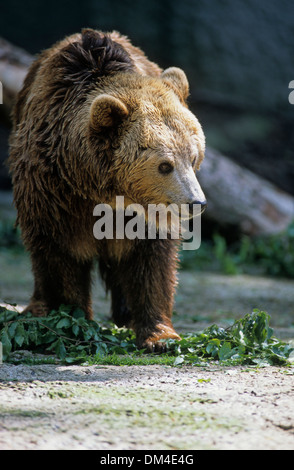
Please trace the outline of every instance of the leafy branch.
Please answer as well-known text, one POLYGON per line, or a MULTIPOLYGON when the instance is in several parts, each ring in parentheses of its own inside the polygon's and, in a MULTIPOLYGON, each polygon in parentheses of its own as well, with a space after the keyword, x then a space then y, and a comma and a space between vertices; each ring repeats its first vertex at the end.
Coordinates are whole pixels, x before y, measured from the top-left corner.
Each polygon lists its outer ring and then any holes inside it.
MULTIPOLYGON (((46 317, 33 317, 29 315, 22 315, 15 311, 0 307, 0 340, 3 346, 3 360, 9 360, 12 352, 21 349, 25 349, 44 354, 54 354, 65 363, 77 363, 91 360, 95 363, 108 363, 113 361, 113 357, 129 356, 136 362, 142 355, 142 351, 138 350, 135 343, 135 336, 132 330, 112 328, 102 328, 96 322, 86 320, 84 313, 81 309, 74 309, 69 306, 61 306, 58 311, 53 311, 46 317)), ((269 316, 265 311, 256 310, 245 316, 226 329, 213 325, 199 333, 192 333, 183 335, 180 341, 167 340, 167 352, 160 360, 165 359, 171 365, 191 364, 196 365, 211 361, 218 361, 229 364, 287 365, 291 354, 294 350, 290 345, 279 340, 273 336, 273 331, 269 324, 269 316)))
POLYGON ((192 334, 184 336, 181 341, 177 342, 170 340, 168 346, 170 351, 176 355, 175 364, 187 363, 194 364, 200 363, 204 360, 216 360, 233 364, 256 364, 261 366, 266 365, 285 365, 290 363, 289 359, 293 352, 294 348, 289 344, 279 340, 273 336, 273 331, 269 324, 270 316, 266 313, 255 308, 252 313, 245 316, 226 329, 221 328, 216 325, 210 326, 197 335, 192 334))
POLYGON ((0 340, 3 345, 3 356, 4 360, 8 359, 11 352, 21 349, 28 349, 32 351, 47 354, 49 353, 57 355, 58 358, 68 363, 85 361, 88 355, 123 354, 136 350, 134 334, 127 330, 119 330, 99 327, 96 322, 86 320, 84 312, 80 309, 73 309, 69 306, 61 306, 58 311, 53 311, 46 317, 34 317, 29 314, 22 315, 2 307, 0 309, 0 340))

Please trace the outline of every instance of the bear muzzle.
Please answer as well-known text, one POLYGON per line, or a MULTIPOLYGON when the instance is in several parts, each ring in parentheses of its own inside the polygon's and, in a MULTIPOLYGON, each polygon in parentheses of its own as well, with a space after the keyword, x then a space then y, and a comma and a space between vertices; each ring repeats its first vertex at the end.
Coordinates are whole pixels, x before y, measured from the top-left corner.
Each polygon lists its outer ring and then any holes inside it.
POLYGON ((200 214, 196 214, 198 215, 202 214, 205 210, 207 205, 207 201, 205 200, 200 201, 196 200, 191 203, 188 203, 189 207, 189 212, 190 216, 193 216, 194 212, 194 208, 195 204, 196 206, 200 205, 200 214))

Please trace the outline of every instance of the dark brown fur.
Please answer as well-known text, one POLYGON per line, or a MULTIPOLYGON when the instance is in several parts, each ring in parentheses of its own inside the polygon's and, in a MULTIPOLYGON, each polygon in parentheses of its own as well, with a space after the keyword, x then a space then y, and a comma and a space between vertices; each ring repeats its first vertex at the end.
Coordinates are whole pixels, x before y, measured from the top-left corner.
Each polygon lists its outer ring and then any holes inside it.
MULTIPOLYGON (((145 183, 133 181, 130 175, 142 174, 141 168, 148 161, 140 153, 152 133, 146 131, 145 116, 139 109, 144 98, 140 93, 158 94, 158 107, 178 106, 186 100, 170 77, 165 81, 160 78, 161 69, 147 59, 143 53, 118 33, 105 34, 92 30, 84 30, 82 34, 72 35, 41 54, 31 67, 17 101, 14 113, 14 126, 11 138, 10 167, 13 179, 15 203, 25 246, 30 252, 35 280, 34 294, 26 310, 36 315, 44 315, 61 304, 75 305, 84 309, 89 320, 93 317, 90 292, 92 263, 97 257, 101 275, 112 296, 113 319, 119 326, 126 325, 136 330, 138 346, 149 349, 162 347, 159 340, 171 337, 178 338, 172 326, 171 319, 176 277, 178 242, 171 240, 96 240, 93 235, 93 208, 100 202, 112 202, 115 195, 123 195, 133 201, 141 203, 157 202, 158 187, 152 188, 152 173, 145 183), (106 100, 105 109, 108 114, 106 121, 91 124, 89 116, 94 97, 105 93, 115 96, 118 107, 110 112, 106 100)), ((177 131, 183 133, 190 127, 198 135, 202 146, 202 133, 189 114, 187 124, 177 131)), ((91 111, 93 122, 97 113, 91 111)))

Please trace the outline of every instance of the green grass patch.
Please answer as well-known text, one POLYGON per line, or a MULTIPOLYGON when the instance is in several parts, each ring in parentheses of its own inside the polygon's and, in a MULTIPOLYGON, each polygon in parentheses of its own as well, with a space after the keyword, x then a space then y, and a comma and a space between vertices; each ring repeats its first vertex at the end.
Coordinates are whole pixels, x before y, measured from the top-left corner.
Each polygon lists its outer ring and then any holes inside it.
POLYGON ((46 317, 34 317, 29 314, 23 316, 12 309, 0 307, 0 340, 3 346, 3 361, 13 361, 12 352, 19 350, 29 350, 33 352, 54 356, 64 363, 70 364, 75 363, 124 365, 140 365, 161 364, 177 366, 186 364, 201 365, 214 361, 232 365, 242 364, 269 365, 285 365, 290 364, 289 358, 294 349, 290 345, 279 340, 273 336, 273 331, 269 324, 270 317, 267 313, 256 309, 252 313, 245 316, 226 329, 213 325, 198 333, 191 333, 182 336, 180 341, 167 340, 167 352, 161 355, 151 354, 145 354, 144 350, 139 350, 136 346, 134 333, 130 330, 113 327, 100 327, 96 322, 86 320, 83 310, 62 305, 58 311, 53 311, 46 317))

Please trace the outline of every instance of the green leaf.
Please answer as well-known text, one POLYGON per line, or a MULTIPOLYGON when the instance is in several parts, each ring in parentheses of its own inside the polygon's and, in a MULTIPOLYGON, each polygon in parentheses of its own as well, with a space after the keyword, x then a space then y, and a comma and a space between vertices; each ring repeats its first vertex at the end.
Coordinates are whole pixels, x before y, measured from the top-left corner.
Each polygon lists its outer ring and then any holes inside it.
POLYGON ((69 318, 63 318, 57 323, 56 328, 58 329, 67 328, 71 326, 71 322, 69 318))
POLYGON ((222 361, 228 359, 232 356, 232 351, 231 344, 228 342, 224 342, 224 343, 221 347, 218 352, 219 359, 222 361))
POLYGON ((105 356, 103 355, 107 354, 108 350, 107 345, 104 343, 98 343, 96 346, 95 355, 101 356, 105 356))
POLYGON ((19 316, 19 313, 17 311, 13 311, 9 310, 4 307, 0 307, 0 326, 1 328, 1 323, 5 323, 11 321, 15 319, 19 316))
POLYGON ((213 357, 217 356, 217 355, 219 351, 220 344, 220 340, 218 338, 214 338, 210 340, 206 347, 206 352, 212 356, 213 357))
POLYGON ((64 344, 63 340, 60 337, 55 343, 55 345, 54 350, 56 354, 60 359, 64 359, 65 358, 67 353, 64 344))
POLYGON ((17 326, 15 333, 14 339, 18 346, 21 347, 23 344, 27 336, 26 332, 22 323, 19 323, 17 326))
POLYGON ((16 330, 19 324, 18 322, 14 322, 9 325, 8 330, 10 338, 14 337, 16 330))
POLYGON ((182 364, 186 361, 185 360, 183 356, 178 356, 175 360, 173 364, 175 366, 177 366, 182 364))
POLYGON ((0 336, 0 342, 2 343, 3 353, 3 359, 4 361, 7 360, 12 349, 12 344, 9 337, 7 330, 8 329, 3 329, 0 336))
POLYGON ((115 337, 114 335, 110 335, 106 334, 105 336, 103 333, 103 339, 104 339, 110 342, 114 343, 118 343, 120 342, 119 338, 115 337))
POLYGON ((77 324, 75 324, 72 326, 72 330, 75 336, 78 336, 80 328, 79 327, 77 324))
POLYGON ((85 313, 82 309, 78 308, 75 308, 75 309, 72 314, 73 318, 77 319, 81 318, 85 319, 85 313))

